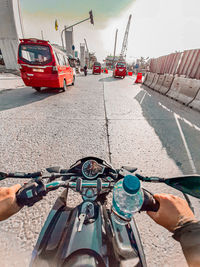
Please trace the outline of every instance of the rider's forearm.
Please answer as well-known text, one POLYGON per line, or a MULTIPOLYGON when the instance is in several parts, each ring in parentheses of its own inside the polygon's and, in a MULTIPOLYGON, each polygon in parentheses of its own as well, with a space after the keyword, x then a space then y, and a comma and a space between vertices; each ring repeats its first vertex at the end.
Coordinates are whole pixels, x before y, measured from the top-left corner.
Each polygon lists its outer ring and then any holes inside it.
POLYGON ((200 221, 197 221, 193 220, 193 221, 186 223, 182 226, 176 229, 173 236, 174 239, 180 242, 181 245, 185 256, 189 266, 194 267, 199 267, 200 265, 200 221))

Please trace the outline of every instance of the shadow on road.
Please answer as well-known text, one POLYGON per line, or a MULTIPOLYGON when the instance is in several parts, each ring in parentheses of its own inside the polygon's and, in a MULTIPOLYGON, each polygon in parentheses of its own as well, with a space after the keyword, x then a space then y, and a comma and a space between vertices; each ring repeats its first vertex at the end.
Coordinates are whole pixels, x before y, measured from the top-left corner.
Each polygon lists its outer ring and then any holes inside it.
POLYGON ((47 88, 40 91, 42 92, 38 92, 30 88, 31 89, 27 88, 22 87, 24 88, 12 89, 11 89, 0 91, 0 111, 6 110, 18 107, 27 105, 34 102, 40 101, 46 98, 59 93, 62 92, 58 89, 47 88))
POLYGON ((102 78, 98 80, 101 82, 108 82, 119 81, 117 80, 122 78, 118 77, 120 78, 116 78, 109 76, 111 77, 102 78))
MULTIPOLYGON (((200 173, 200 120, 193 117, 196 117, 191 115, 188 108, 187 114, 184 110, 186 107, 183 106, 183 112, 179 109, 179 111, 171 104, 167 101, 162 100, 162 98, 154 97, 150 94, 155 93, 148 90, 145 90, 138 93, 135 98, 140 104, 143 112, 143 114, 149 124, 154 130, 161 142, 163 147, 166 151, 169 157, 173 159, 178 167, 184 174, 195 173, 200 173)), ((145 87, 142 88, 146 89, 145 87)))

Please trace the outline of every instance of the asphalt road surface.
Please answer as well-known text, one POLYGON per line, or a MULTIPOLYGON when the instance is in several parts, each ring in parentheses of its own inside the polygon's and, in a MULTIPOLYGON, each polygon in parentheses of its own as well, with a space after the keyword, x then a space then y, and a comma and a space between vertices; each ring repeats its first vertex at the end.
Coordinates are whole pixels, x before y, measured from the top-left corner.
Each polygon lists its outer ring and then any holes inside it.
MULTIPOLYGON (((81 75, 77 77, 75 86, 70 86, 67 91, 63 93, 56 90, 45 89, 40 93, 18 83, 20 78, 17 78, 17 88, 14 80, 10 79, 13 85, 6 89, 9 82, 4 86, 0 75, 0 171, 24 171, 31 172, 50 166, 61 165, 67 168, 79 158, 90 155, 101 157, 109 161, 116 167, 124 165, 138 166, 138 172, 144 175, 153 175, 163 177, 170 177, 183 174, 200 173, 200 118, 199 113, 151 90, 142 86, 134 84, 134 79, 130 77, 123 79, 113 79, 110 74, 90 75, 86 77, 81 75)), ((30 208, 24 208, 17 214, 6 221, 0 223, 0 266, 28 266, 30 255, 46 217, 59 192, 55 191, 50 194, 43 200, 30 208)), ((148 267, 162 266, 185 267, 186 263, 179 244, 171 238, 171 233, 154 223, 145 213, 135 215, 147 258, 148 267)), ((181 196, 180 193, 164 185, 156 184, 147 184, 143 186, 155 193, 167 192, 181 196)), ((199 201, 191 198, 194 208, 199 219, 199 201)), ((1 186, 10 185, 23 180, 11 180, 1 181, 1 186)), ((78 203, 77 195, 71 194, 70 203, 78 203)))

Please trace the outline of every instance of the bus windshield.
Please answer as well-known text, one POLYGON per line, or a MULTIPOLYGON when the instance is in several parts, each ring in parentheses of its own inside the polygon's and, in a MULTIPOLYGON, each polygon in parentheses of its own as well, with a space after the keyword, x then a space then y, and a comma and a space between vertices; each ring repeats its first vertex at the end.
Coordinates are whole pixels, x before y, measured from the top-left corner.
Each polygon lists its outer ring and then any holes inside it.
POLYGON ((25 44, 21 44, 19 48, 19 55, 20 59, 27 63, 37 65, 37 64, 41 65, 51 62, 52 58, 49 46, 39 45, 25 44))
POLYGON ((126 64, 121 62, 118 62, 117 65, 117 67, 126 67, 126 64))
POLYGON ((94 65, 96 66, 100 66, 102 65, 98 62, 95 62, 94 65))

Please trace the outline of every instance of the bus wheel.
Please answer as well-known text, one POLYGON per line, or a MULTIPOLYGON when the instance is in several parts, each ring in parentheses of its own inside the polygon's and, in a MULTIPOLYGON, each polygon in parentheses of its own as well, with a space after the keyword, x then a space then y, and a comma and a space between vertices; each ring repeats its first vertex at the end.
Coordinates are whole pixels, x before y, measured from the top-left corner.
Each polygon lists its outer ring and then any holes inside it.
POLYGON ((41 87, 33 87, 33 89, 34 89, 38 92, 39 92, 41 91, 41 87))
POLYGON ((63 85, 63 89, 62 87, 63 91, 64 93, 67 89, 67 87, 66 80, 64 80, 63 85))

